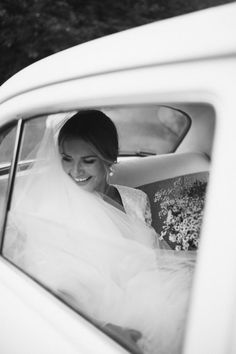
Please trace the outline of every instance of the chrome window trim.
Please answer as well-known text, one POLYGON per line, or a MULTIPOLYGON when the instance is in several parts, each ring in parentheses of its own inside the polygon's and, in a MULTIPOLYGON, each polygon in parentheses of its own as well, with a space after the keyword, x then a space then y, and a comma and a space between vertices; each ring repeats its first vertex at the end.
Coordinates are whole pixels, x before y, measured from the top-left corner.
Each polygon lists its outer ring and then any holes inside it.
POLYGON ((23 133, 24 123, 23 119, 19 119, 17 123, 17 128, 13 153, 9 176, 7 191, 4 210, 4 219, 3 224, 1 228, 0 239, 0 256, 2 253, 4 234, 5 230, 7 221, 7 215, 10 208, 12 195, 15 176, 17 167, 17 163, 19 155, 21 144, 22 137, 23 133))

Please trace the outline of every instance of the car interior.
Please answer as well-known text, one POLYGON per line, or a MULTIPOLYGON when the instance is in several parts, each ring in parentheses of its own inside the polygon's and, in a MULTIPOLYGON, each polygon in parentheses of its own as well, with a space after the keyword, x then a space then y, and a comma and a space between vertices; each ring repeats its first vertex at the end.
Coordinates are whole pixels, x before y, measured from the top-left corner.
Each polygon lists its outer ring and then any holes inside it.
MULTIPOLYGON (((114 178, 114 184, 122 184, 138 188, 144 191, 148 195, 151 207, 152 221, 152 225, 158 234, 160 235, 162 231, 164 221, 159 218, 160 211, 161 198, 155 203, 155 196, 158 191, 163 190, 167 190, 179 188, 183 185, 187 185, 190 181, 193 186, 197 184, 207 184, 208 180, 210 165, 209 159, 202 153, 193 153, 189 152, 172 155, 157 157, 148 157, 138 161, 136 160, 128 163, 126 162, 118 166, 114 178), (180 181, 177 187, 175 183, 180 181), (150 171, 147 176, 146 171, 150 171)), ((178 245, 175 243, 168 243, 171 248, 178 245)), ((191 189, 189 189, 188 194, 191 194, 191 189)))
MULTIPOLYGON (((152 217, 152 226, 160 236, 167 221, 168 213, 160 217, 162 204, 167 193, 173 201, 177 197, 182 198, 188 198, 194 196, 198 199, 201 195, 203 202, 200 206, 198 211, 202 216, 203 212, 207 184, 209 179, 212 146, 213 140, 215 115, 212 107, 207 105, 195 105, 177 106, 187 112, 191 118, 192 123, 190 128, 179 147, 175 152, 126 161, 122 161, 117 164, 114 175, 111 181, 114 184, 120 184, 141 189, 148 195, 150 202, 152 217), (157 199, 157 193, 162 190, 162 194, 157 199)), ((173 250, 178 244, 169 240, 168 234, 171 231, 170 227, 164 239, 173 250)), ((202 218, 198 218, 196 229, 199 237, 202 222, 202 218)), ((181 207, 182 215, 188 212, 189 204, 181 207)))

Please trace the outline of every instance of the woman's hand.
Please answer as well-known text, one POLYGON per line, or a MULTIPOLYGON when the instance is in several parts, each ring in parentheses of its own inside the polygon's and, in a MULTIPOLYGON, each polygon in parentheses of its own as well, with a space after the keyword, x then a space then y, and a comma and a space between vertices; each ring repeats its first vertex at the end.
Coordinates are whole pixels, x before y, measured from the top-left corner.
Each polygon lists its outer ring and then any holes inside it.
MULTIPOLYGON (((133 329, 128 328, 124 328, 113 324, 108 324, 104 326, 100 326, 102 325, 96 322, 98 321, 91 319, 91 322, 96 324, 102 329, 111 337, 122 345, 126 346, 128 350, 135 354, 143 354, 141 350, 137 344, 138 340, 140 340, 142 336, 141 332, 138 331, 133 329)), ((58 294, 60 298, 61 298, 74 308, 74 309, 79 311, 80 312, 78 304, 75 298, 68 291, 64 290, 60 289, 62 290, 58 290, 58 294)))
POLYGON ((113 324, 107 324, 105 327, 107 331, 108 335, 109 334, 116 340, 122 344, 125 344, 132 353, 139 354, 143 354, 140 348, 138 347, 137 342, 142 336, 141 332, 138 331, 133 329, 128 328, 124 328, 113 324))

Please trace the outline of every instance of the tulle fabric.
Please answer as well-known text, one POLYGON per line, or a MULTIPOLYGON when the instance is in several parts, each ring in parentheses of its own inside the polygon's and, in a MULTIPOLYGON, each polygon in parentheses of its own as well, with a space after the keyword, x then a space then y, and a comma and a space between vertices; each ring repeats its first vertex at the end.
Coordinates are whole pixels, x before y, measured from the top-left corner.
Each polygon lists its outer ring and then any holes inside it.
POLYGON ((36 162, 26 171, 18 173, 12 205, 8 218, 7 231, 4 246, 4 255, 67 301, 79 311, 102 326, 110 323, 126 328, 131 328, 142 332, 142 337, 138 342, 139 347, 147 354, 163 354, 180 353, 182 347, 195 260, 195 254, 188 252, 176 252, 168 250, 153 249, 153 232, 141 222, 133 221, 122 211, 110 202, 104 201, 101 195, 86 192, 76 185, 64 172, 61 165, 54 125, 49 124, 37 155, 36 162))

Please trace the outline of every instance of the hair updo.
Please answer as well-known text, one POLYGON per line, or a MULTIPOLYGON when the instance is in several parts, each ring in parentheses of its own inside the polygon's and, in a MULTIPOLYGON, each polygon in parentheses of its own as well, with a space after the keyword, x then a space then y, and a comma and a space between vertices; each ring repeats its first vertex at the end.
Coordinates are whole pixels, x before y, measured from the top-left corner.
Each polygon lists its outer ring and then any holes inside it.
POLYGON ((118 136, 116 128, 112 120, 108 117, 102 112, 98 110, 83 110, 85 111, 80 111, 71 117, 62 127, 59 133, 58 138, 58 143, 60 147, 67 138, 76 139, 80 139, 86 142, 95 147, 101 158, 105 161, 111 164, 117 161, 118 151, 119 151, 118 142, 118 136))

